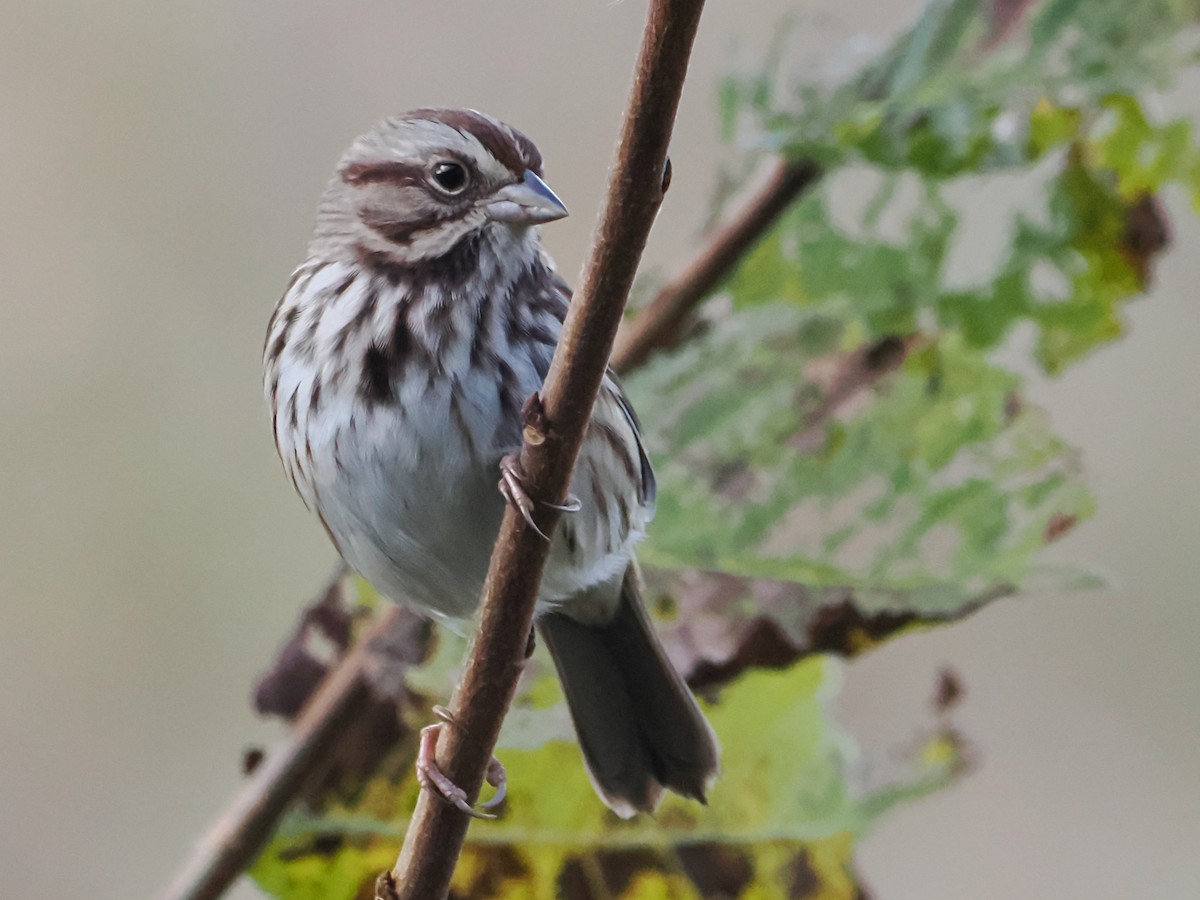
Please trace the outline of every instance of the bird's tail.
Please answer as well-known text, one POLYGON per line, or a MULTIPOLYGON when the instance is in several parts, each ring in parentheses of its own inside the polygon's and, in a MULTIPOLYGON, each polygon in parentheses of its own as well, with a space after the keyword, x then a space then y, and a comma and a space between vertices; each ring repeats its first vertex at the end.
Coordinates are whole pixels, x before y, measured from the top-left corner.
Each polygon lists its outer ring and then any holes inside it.
POLYGON ((589 774, 600 797, 619 815, 626 819, 637 812, 653 812, 664 788, 702 802, 718 770, 719 748, 714 734, 680 675, 674 670, 653 630, 640 595, 635 567, 631 565, 625 574, 615 615, 606 624, 583 623, 558 610, 541 615, 537 623, 556 664, 589 774))

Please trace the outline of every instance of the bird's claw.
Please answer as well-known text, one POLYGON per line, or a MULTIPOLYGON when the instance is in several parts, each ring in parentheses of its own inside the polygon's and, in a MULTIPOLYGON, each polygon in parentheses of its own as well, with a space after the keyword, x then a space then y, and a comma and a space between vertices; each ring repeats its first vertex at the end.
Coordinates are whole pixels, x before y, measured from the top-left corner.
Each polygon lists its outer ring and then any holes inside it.
POLYGON ((489 762, 485 776, 487 783, 496 789, 495 795, 476 810, 469 802, 466 793, 445 775, 437 765, 435 755, 438 734, 445 724, 453 724, 453 717, 444 707, 436 706, 433 711, 443 722, 431 724, 421 730, 416 768, 417 779, 423 789, 428 790, 471 817, 481 819, 496 819, 496 815, 485 811, 496 808, 505 800, 507 786, 505 769, 499 760, 493 756, 489 762))
MULTIPOLYGON (((485 774, 485 781, 496 790, 492 798, 480 805, 482 810, 493 810, 503 803, 506 797, 507 787, 506 771, 499 759, 493 756, 489 761, 485 774)), ((489 814, 490 819, 496 817, 489 814)))
MULTIPOLYGON (((549 537, 538 525, 533 517, 534 503, 524 488, 517 454, 509 454, 502 458, 500 464, 501 478, 498 486, 501 493, 509 503, 518 510, 527 524, 531 528, 545 540, 550 541, 549 537)), ((568 493, 562 504, 543 501, 542 505, 564 513, 576 513, 583 506, 577 496, 568 493)))
POLYGON ((511 457, 505 457, 500 466, 501 474, 499 489, 507 502, 519 511, 526 523, 530 527, 546 541, 550 540, 549 536, 545 534, 533 518, 533 502, 529 497, 516 471, 516 460, 511 457))
POLYGON ((523 485, 518 455, 509 453, 501 459, 500 466, 501 478, 499 484, 500 491, 507 501, 520 512, 527 525, 548 542, 551 538, 540 528, 533 517, 534 505, 523 485))
POLYGON ((558 504, 547 502, 542 503, 548 507, 566 513, 574 513, 580 511, 582 504, 578 497, 572 494, 568 494, 565 498, 564 504, 558 504))

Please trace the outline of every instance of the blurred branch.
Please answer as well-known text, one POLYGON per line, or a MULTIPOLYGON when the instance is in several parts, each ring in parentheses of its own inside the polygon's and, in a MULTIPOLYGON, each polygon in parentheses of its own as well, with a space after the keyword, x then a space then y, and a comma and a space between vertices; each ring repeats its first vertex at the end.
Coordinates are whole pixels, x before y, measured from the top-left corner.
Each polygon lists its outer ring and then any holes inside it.
POLYGON ((829 358, 815 360, 808 369, 824 368, 830 372, 824 378, 814 372, 813 381, 823 384, 824 393, 820 402, 803 416, 801 430, 788 439, 788 445, 803 452, 815 450, 825 441, 825 426, 836 413, 863 392, 874 386, 883 378, 900 367, 911 352, 925 340, 918 333, 902 337, 891 335, 834 354, 829 358))
POLYGON ((681 329, 693 309, 712 292, 786 209, 818 181, 823 172, 816 163, 808 160, 792 161, 782 160, 776 163, 760 188, 737 214, 711 236, 703 248, 679 274, 660 290, 620 333, 612 360, 613 367, 619 374, 626 374, 644 364, 654 352, 672 346, 678 341, 681 329))
POLYGON ((192 855, 160 900, 212 900, 221 896, 264 847, 289 804, 299 795, 309 776, 331 756, 350 723, 366 708, 370 699, 370 671, 378 646, 388 644, 392 634, 413 615, 400 607, 389 606, 367 629, 355 645, 327 675, 299 715, 286 742, 257 769, 221 817, 195 848, 192 855))
MULTIPOLYGON (((560 513, 545 502, 561 503, 606 369, 623 310, 645 243, 663 197, 668 145, 703 4, 700 0, 656 0, 651 4, 604 207, 583 273, 548 374, 541 399, 535 395, 525 404, 525 440, 518 460, 524 486, 539 512, 541 531, 552 535, 560 513)), ((474 802, 523 667, 536 600, 550 544, 509 504, 506 510, 484 587, 480 627, 463 676, 451 702, 451 725, 440 730, 435 755, 438 768, 474 802)), ((470 820, 468 815, 427 791, 421 792, 396 865, 377 880, 376 895, 385 900, 437 900, 446 896, 470 820)))

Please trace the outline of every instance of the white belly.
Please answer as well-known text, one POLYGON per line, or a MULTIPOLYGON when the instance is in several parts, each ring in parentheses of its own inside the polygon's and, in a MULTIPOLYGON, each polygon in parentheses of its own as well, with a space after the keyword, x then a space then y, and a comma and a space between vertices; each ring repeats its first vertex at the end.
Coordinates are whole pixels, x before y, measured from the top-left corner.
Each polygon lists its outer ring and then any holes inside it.
POLYGON ((324 461, 314 467, 313 492, 315 505, 346 560, 386 596, 452 617, 469 616, 477 605, 503 510, 503 500, 497 489, 499 458, 508 448, 495 446, 495 435, 473 417, 457 421, 451 413, 448 383, 438 383, 424 391, 422 398, 401 415, 398 407, 384 406, 367 413, 359 407, 353 428, 347 417, 335 432, 314 439, 323 446, 313 456, 324 461), (475 446, 472 450, 464 436, 464 423, 475 446))

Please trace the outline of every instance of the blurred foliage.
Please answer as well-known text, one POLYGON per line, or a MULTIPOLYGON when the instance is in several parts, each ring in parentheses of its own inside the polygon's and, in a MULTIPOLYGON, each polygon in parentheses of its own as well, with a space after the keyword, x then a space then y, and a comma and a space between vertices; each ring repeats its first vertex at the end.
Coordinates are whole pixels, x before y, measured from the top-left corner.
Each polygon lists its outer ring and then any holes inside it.
MULTIPOLYGON (((705 704, 714 729, 724 737, 723 774, 705 806, 669 796, 654 818, 619 819, 594 799, 547 657, 540 651, 531 663, 526 689, 507 719, 498 750, 508 772, 509 792, 497 822, 474 824, 455 876, 455 896, 542 898, 734 897, 853 896, 852 840, 888 807, 944 786, 965 763, 954 733, 933 723, 914 751, 911 769, 903 779, 870 791, 852 790, 843 773, 850 740, 828 719, 826 701, 837 684, 837 669, 825 658, 816 655, 786 669, 750 671, 720 692, 720 702, 705 704)), ((320 813, 298 812, 286 820, 252 872, 259 884, 274 896, 294 898, 368 898, 376 876, 394 861, 418 789, 411 774, 414 745, 402 741, 375 770, 375 776, 346 793, 325 792, 320 813)), ((455 678, 463 641, 442 633, 426 664, 409 671, 408 686, 432 692, 408 699, 404 706, 416 721, 455 678)))
POLYGON ((658 566, 693 565, 750 576, 767 576, 815 585, 849 585, 923 592, 946 612, 998 583, 1025 580, 1052 524, 1089 514, 1093 503, 1079 481, 1077 458, 1050 430, 1044 413, 1019 399, 1017 376, 991 365, 955 331, 870 346, 857 354, 817 347, 814 341, 840 343, 840 334, 791 305, 771 304, 715 324, 708 334, 636 379, 634 402, 653 423, 651 454, 672 461, 661 469, 659 513, 643 559, 658 566), (893 355, 891 373, 871 367, 871 352, 893 355))
POLYGON ((734 300, 743 304, 785 300, 854 327, 857 334, 906 333, 919 327, 957 330, 974 349, 993 349, 1021 323, 1033 325, 1037 338, 1036 360, 1052 373, 1122 333, 1119 305, 1146 289, 1154 256, 1165 246, 1169 233, 1155 194, 1168 184, 1180 185, 1200 211, 1200 156, 1189 121, 1153 122, 1138 96, 1168 83, 1181 65, 1193 58, 1200 3, 1190 0, 1137 0, 1127 3, 952 0, 930 4, 917 26, 857 76, 831 88, 808 84, 786 90, 777 64, 769 71, 726 81, 720 94, 726 133, 755 135, 753 146, 823 163, 828 173, 881 183, 852 235, 831 226, 830 183, 791 212, 729 287, 734 300), (957 286, 947 273, 960 218, 946 194, 966 194, 967 206, 984 179, 1022 174, 1043 194, 1041 202, 1015 212, 1005 246, 994 248, 995 268, 977 283, 957 286), (903 240, 884 240, 881 224, 891 214, 904 216, 903 240))
MULTIPOLYGON (((855 745, 832 723, 824 702, 836 688, 837 667, 825 654, 852 655, 908 628, 952 620, 1019 588, 1087 583, 1084 574, 1052 571, 1038 562, 1040 551, 1094 511, 1076 452, 1056 436, 1045 413, 1022 398, 1022 377, 999 361, 1028 359, 1053 375, 1123 333, 1122 305, 1144 292, 1170 233, 1158 194, 1173 184, 1200 210, 1200 155, 1188 121, 1157 121, 1144 100, 1195 56, 1198 0, 951 0, 930 3, 914 26, 847 79, 789 84, 785 35, 761 72, 727 79, 719 93, 723 129, 753 154, 765 151, 820 163, 825 176, 746 257, 681 346, 635 375, 628 383, 660 474, 658 516, 641 557, 671 658, 705 697, 724 750, 724 773, 706 808, 671 798, 655 818, 622 822, 604 809, 589 787, 548 660, 534 657, 500 743, 511 789, 498 822, 474 824, 455 881, 456 897, 679 898, 856 897, 853 845, 882 811, 961 775, 970 759, 940 700, 902 772, 869 789, 854 774, 855 745), (963 243, 979 193, 997 184, 1012 201, 983 260, 976 240, 964 263, 963 243)), ((260 858, 252 874, 271 895, 292 898, 369 898, 376 873, 391 866, 415 795, 415 730, 454 684, 462 643, 415 629, 374 714, 388 721, 357 729, 358 751, 319 781, 260 858)), ((317 627, 345 647, 346 624, 330 609, 309 616, 264 685, 312 682, 321 663, 304 655, 304 628, 317 627)), ((263 704, 284 713, 297 699, 263 704)))

